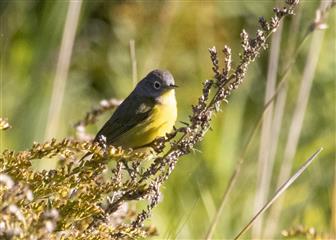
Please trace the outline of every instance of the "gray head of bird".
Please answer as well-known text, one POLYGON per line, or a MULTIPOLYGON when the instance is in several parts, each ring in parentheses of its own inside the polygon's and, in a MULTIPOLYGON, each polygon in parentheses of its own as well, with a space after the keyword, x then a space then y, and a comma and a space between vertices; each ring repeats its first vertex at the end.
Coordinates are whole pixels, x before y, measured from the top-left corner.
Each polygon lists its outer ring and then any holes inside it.
POLYGON ((147 97, 151 97, 155 99, 159 97, 165 93, 173 90, 177 87, 175 84, 174 79, 172 75, 169 71, 156 69, 156 70, 151 71, 146 77, 139 82, 134 90, 136 94, 147 97))

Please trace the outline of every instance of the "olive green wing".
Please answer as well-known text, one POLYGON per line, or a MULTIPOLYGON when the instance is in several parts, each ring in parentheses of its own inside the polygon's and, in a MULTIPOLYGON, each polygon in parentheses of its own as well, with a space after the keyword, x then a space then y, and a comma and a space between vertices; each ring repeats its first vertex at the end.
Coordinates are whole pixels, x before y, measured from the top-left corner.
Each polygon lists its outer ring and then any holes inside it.
POLYGON ((99 136, 104 135, 106 139, 107 144, 112 144, 119 139, 118 138, 137 125, 147 119, 151 112, 154 106, 155 102, 148 98, 134 94, 134 92, 128 96, 116 110, 108 121, 104 125, 95 137, 94 141, 97 141, 99 136))

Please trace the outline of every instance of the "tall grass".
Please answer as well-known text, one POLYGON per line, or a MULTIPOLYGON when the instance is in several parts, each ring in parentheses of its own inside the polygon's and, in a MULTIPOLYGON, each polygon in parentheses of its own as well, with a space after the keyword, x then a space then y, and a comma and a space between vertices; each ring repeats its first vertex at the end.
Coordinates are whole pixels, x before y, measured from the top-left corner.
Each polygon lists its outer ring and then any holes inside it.
POLYGON ((59 121, 61 116, 61 112, 66 84, 66 80, 67 80, 74 42, 75 42, 75 35, 77 30, 82 2, 81 0, 76 1, 69 1, 67 14, 66 16, 63 33, 62 39, 60 47, 55 76, 53 83, 52 93, 50 103, 47 123, 45 135, 45 139, 49 139, 57 135, 58 130, 59 126, 59 121))
MULTIPOLYGON (((72 125, 102 98, 124 98, 132 88, 132 58, 129 53, 129 39, 135 39, 139 79, 149 70, 158 67, 163 67, 172 71, 180 88, 177 94, 179 109, 179 120, 184 121, 190 113, 190 107, 196 100, 201 79, 209 78, 211 66, 205 55, 210 43, 219 47, 226 43, 236 52, 240 44, 238 38, 240 29, 247 28, 248 32, 256 27, 255 19, 260 15, 271 16, 269 11, 273 6, 273 2, 226 2, 190 3, 165 2, 154 4, 139 2, 84 1, 81 11, 81 27, 77 32, 64 89, 64 98, 57 99, 61 107, 57 128, 53 129, 59 137, 73 134, 72 125)), ((306 64, 309 35, 305 43, 293 44, 282 43, 280 49, 279 79, 282 83, 277 86, 271 100, 265 104, 265 83, 268 70, 266 57, 262 55, 255 66, 249 70, 246 81, 221 112, 217 113, 209 133, 202 144, 196 147, 196 151, 180 161, 162 191, 162 201, 153 213, 152 220, 158 228, 158 240, 163 236, 194 239, 204 236, 216 213, 217 223, 213 233, 214 238, 233 238, 252 215, 256 178, 268 178, 256 174, 259 143, 259 117, 264 108, 274 101, 271 140, 272 148, 267 151, 277 152, 271 177, 269 191, 274 192, 287 138, 285 134, 289 128, 289 113, 297 111, 292 107, 297 98, 296 92, 301 78, 301 69, 306 64), (283 56, 288 54, 290 65, 282 63, 283 56), (237 167, 234 176, 229 180, 237 160, 237 167), (281 130, 276 144, 276 127, 281 130), (285 112, 281 124, 281 110, 285 112)), ((0 148, 24 149, 36 140, 41 141, 45 137, 44 125, 51 110, 49 89, 53 89, 54 71, 57 61, 68 5, 60 2, 35 2, 29 5, 21 1, 12 1, 0 9, 2 31, 5 35, 1 39, 1 57, 3 104, 6 115, 13 128, 1 133, 4 139, 0 148)), ((330 25, 322 44, 321 54, 315 74, 318 83, 312 83, 311 96, 305 114, 300 140, 295 151, 296 159, 303 159, 317 146, 327 146, 321 156, 322 160, 314 165, 316 171, 324 173, 322 178, 316 177, 309 170, 293 188, 287 192, 281 208, 281 216, 270 232, 262 226, 265 236, 279 236, 281 230, 300 223, 306 225, 315 224, 311 212, 318 211, 321 224, 315 227, 321 231, 330 232, 332 215, 331 200, 324 190, 333 185, 334 168, 329 168, 335 147, 331 144, 335 140, 331 133, 325 133, 325 129, 333 129, 334 116, 323 112, 321 106, 332 106, 335 98, 327 98, 333 89, 331 67, 332 58, 324 46, 332 41, 333 26, 330 25), (305 209, 297 209, 302 204, 296 196, 298 190, 308 192, 311 197, 305 204, 305 209), (317 182, 312 186, 306 176, 317 182)), ((288 31, 288 21, 284 26, 282 37, 290 42, 306 31, 307 23, 313 19, 317 4, 304 1, 301 18, 293 17, 297 20, 295 30, 288 31)), ((110 113, 106 113, 97 124, 89 127, 87 133, 94 133, 110 113)), ((271 215, 266 218, 264 226, 273 223, 271 215)), ((236 57, 232 60, 234 66, 240 58, 236 57)), ((293 162, 297 169, 297 162, 293 162)))
MULTIPOLYGON (((297 151, 298 144, 300 137, 304 118, 312 86, 312 83, 315 77, 315 73, 320 54, 321 45, 323 41, 324 31, 315 31, 312 35, 312 37, 306 62, 302 76, 300 84, 299 90, 292 117, 290 127, 288 131, 287 139, 286 144, 284 155, 284 159, 282 163, 278 178, 277 185, 279 186, 281 182, 288 177, 291 171, 295 155, 297 151)), ((272 210, 268 223, 270 230, 275 229, 278 224, 279 219, 284 202, 281 199, 275 206, 272 210)), ((320 7, 316 13, 318 17, 319 11, 323 12, 331 6, 332 1, 321 1, 320 7)), ((315 21, 324 21, 321 19, 315 19, 315 21)))
MULTIPOLYGON (((260 144, 259 148, 258 165, 257 175, 258 177, 257 184, 257 188, 254 206, 254 211, 257 212, 261 207, 266 200, 268 195, 274 161, 275 156, 271 150, 275 148, 276 140, 275 129, 273 123, 273 114, 274 105, 273 100, 263 114, 260 144)), ((270 100, 275 94, 280 51, 280 47, 282 32, 283 25, 280 23, 279 30, 272 37, 269 59, 268 69, 265 94, 264 104, 267 104, 270 100)), ((256 223, 253 228, 253 232, 252 234, 254 238, 260 238, 262 229, 262 222, 263 218, 261 216, 256 223)))

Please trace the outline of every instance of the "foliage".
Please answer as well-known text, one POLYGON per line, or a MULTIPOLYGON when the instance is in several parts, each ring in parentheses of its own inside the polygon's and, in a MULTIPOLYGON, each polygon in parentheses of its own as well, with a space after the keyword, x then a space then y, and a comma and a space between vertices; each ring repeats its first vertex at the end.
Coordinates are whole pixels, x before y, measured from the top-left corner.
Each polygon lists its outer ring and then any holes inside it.
MULTIPOLYGON (((224 56, 224 68, 220 70, 216 48, 209 49, 214 73, 214 80, 204 81, 202 94, 197 103, 193 108, 193 113, 189 118, 190 122, 183 127, 176 129, 165 137, 157 140, 152 144, 153 153, 146 153, 107 146, 102 142, 93 144, 89 142, 68 138, 61 141, 52 140, 41 144, 35 143, 30 150, 18 152, 5 150, 0 157, 1 183, 0 193, 1 199, 1 218, 0 222, 1 236, 5 238, 17 237, 23 239, 30 237, 54 239, 58 237, 72 239, 132 238, 149 236, 156 233, 152 227, 144 227, 143 223, 151 214, 152 209, 158 204, 160 197, 160 187, 167 180, 180 157, 191 152, 196 144, 201 141, 210 127, 210 123, 214 113, 219 111, 222 102, 227 102, 228 97, 242 82, 246 74, 248 65, 256 59, 262 50, 267 48, 266 41, 270 34, 276 30, 282 18, 287 15, 291 14, 296 3, 288 1, 288 8, 274 8, 275 16, 268 23, 264 18, 260 18, 261 29, 257 31, 256 39, 251 39, 245 30, 241 33, 243 52, 240 56, 240 62, 235 69, 232 68, 231 49, 225 45, 223 52, 224 56), (59 165, 56 169, 39 171, 32 170, 32 160, 39 159, 46 161, 53 158, 59 159, 59 165), (134 201, 147 200, 146 208, 138 213, 131 207, 134 201), (80 158, 86 152, 92 153, 91 157, 80 158), (111 160, 113 167, 107 167, 111 160), (210 90, 216 91, 211 95, 210 90)), ((85 126, 95 122, 97 116, 107 110, 115 106, 119 103, 110 99, 107 105, 105 101, 84 119, 76 125, 78 131, 82 131, 85 126)))
MULTIPOLYGON (((273 2, 249 3, 218 2, 181 4, 173 1, 153 3, 140 2, 84 1, 66 86, 60 124, 53 129, 57 134, 51 136, 59 139, 69 135, 66 139, 49 141, 29 147, 32 141, 43 142, 46 113, 53 110, 48 104, 52 80, 61 32, 68 2, 57 1, 43 2, 2 1, 0 5, 1 57, 1 96, 5 96, 0 115, 8 117, 14 129, 0 132, 1 149, 19 149, 31 147, 26 151, 6 150, 0 158, 1 175, 0 184, 1 209, 0 231, 8 237, 16 235, 22 238, 29 235, 44 238, 71 238, 75 239, 130 238, 158 235, 158 238, 201 238, 216 212, 221 212, 216 207, 235 160, 246 159, 239 180, 230 195, 231 201, 220 220, 214 236, 221 238, 230 238, 252 213, 250 208, 254 192, 254 180, 258 175, 255 160, 258 128, 254 126, 255 116, 269 106, 261 104, 266 73, 265 54, 260 57, 258 66, 251 66, 247 75, 247 63, 259 55, 272 29, 287 10, 275 9, 275 16, 268 22, 260 18, 261 28, 252 40, 246 33, 251 31, 251 15, 270 15, 273 2), (173 72, 180 89, 177 93, 180 120, 190 118, 174 132, 152 144, 155 152, 148 154, 135 153, 129 150, 91 144, 89 132, 95 132, 110 112, 121 101, 114 99, 104 100, 75 125, 76 135, 69 134, 69 125, 91 104, 104 96, 125 97, 132 87, 127 44, 131 38, 135 39, 140 75, 156 67, 164 67, 173 72), (210 48, 211 61, 204 58, 207 47, 227 42, 233 50, 241 45, 236 39, 242 26, 248 30, 241 33, 243 53, 231 55, 231 49, 225 46, 223 60, 218 59, 216 48, 210 48), (190 106, 199 94, 199 80, 208 78, 211 63, 214 71, 214 78, 204 82, 202 95, 191 110, 190 106), (247 80, 227 106, 221 109, 221 104, 243 79, 247 80), (42 165, 48 168, 58 161, 57 169, 36 171, 42 165), (80 160, 87 151, 94 152, 94 156, 80 160), (253 137, 247 140, 252 128, 253 137)), ((316 227, 317 232, 327 231, 333 213, 329 188, 335 176, 329 160, 334 158, 333 114, 327 106, 333 105, 335 97, 331 90, 334 82, 330 71, 335 63, 329 49, 335 45, 325 40, 313 89, 297 154, 299 160, 317 146, 324 146, 323 159, 310 175, 288 190, 281 213, 281 221, 276 222, 275 234, 298 223, 316 227)), ((277 90, 289 85, 288 98, 281 134, 282 139, 286 137, 287 120, 291 115, 306 51, 300 34, 326 28, 323 11, 316 15, 315 21, 311 24, 318 1, 300 3, 295 15, 284 22, 284 27, 298 25, 289 31, 285 30, 280 55, 289 55, 279 61, 281 82, 277 90), (283 69, 289 78, 282 82, 283 69), (288 54, 294 48, 295 54, 288 54)), ((280 142, 270 188, 275 188, 274 180, 282 163, 283 141, 280 142)), ((335 39, 331 31, 326 31, 326 39, 335 39)), ((269 217, 264 225, 268 227, 273 218, 269 217)), ((6 121, 0 121, 0 126, 8 126, 6 121)), ((294 168, 300 163, 295 160, 294 168)), ((271 100, 278 100, 278 95, 271 100)))

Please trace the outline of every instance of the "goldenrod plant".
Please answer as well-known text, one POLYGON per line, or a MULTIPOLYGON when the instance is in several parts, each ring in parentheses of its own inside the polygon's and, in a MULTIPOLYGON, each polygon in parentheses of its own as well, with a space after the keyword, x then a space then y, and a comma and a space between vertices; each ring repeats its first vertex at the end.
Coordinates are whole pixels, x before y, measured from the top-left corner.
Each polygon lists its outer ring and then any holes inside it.
MULTIPOLYGON (((182 156, 190 154, 196 150, 196 144, 200 143, 211 128, 211 123, 217 112, 221 110, 223 103, 228 103, 228 98, 240 85, 246 77, 248 68, 268 46, 269 37, 277 30, 284 17, 293 15, 299 2, 298 0, 286 0, 286 6, 274 8, 274 15, 269 21, 260 16, 259 21, 260 27, 253 36, 244 30, 240 33, 242 50, 239 54, 239 60, 234 65, 231 48, 225 45, 220 54, 214 46, 209 49, 212 66, 213 76, 204 81, 198 102, 194 104, 188 120, 184 121, 182 126, 176 126, 172 132, 161 138, 156 139, 151 145, 152 152, 141 152, 108 145, 103 140, 98 143, 93 143, 87 127, 97 122, 104 112, 114 110, 122 101, 117 99, 104 100, 75 125, 75 134, 60 140, 53 139, 40 143, 33 143, 30 149, 24 151, 4 150, 0 156, 0 239, 125 239, 148 238, 160 234, 155 227, 155 222, 149 221, 153 210, 162 200, 162 186, 168 179, 182 156), (49 170, 37 170, 32 167, 35 160, 46 161, 57 160, 56 168, 49 170), (91 157, 81 158, 88 152, 92 153, 91 157)), ((9 123, 0 117, 0 127, 5 130, 9 128, 9 123)))

